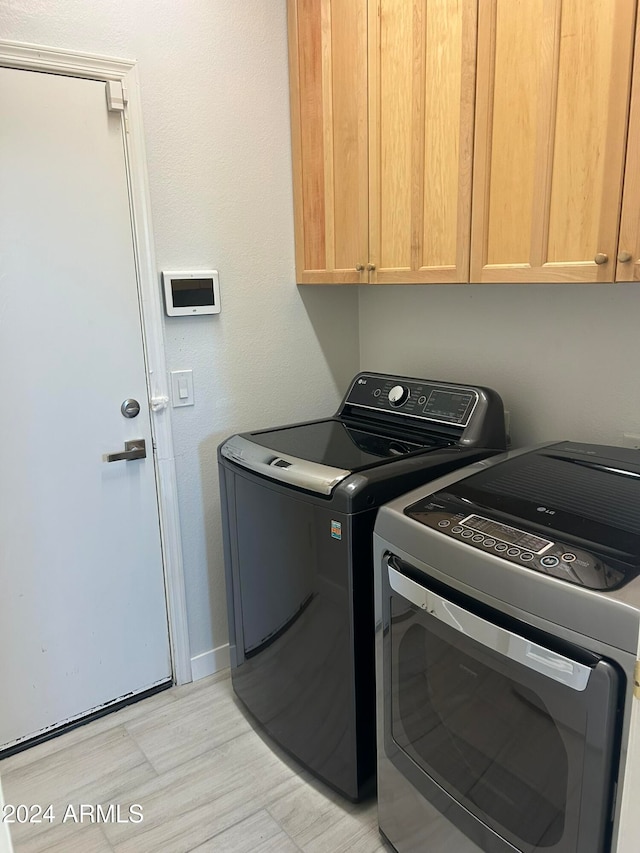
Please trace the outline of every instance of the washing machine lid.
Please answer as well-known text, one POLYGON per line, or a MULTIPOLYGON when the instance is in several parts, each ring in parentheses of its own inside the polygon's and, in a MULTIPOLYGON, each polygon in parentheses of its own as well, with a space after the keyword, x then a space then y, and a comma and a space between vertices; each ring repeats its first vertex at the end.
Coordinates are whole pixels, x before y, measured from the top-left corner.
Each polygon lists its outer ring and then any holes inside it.
POLYGON ((360 426, 352 425, 339 419, 334 418, 252 433, 251 440, 255 443, 275 451, 313 462, 354 472, 380 462, 432 447, 445 446, 448 442, 437 437, 429 438, 424 437, 420 442, 371 431, 360 426))
POLYGON ((551 531, 572 537, 585 545, 640 558, 640 454, 636 451, 621 448, 570 442, 561 442, 520 455, 459 481, 447 489, 447 493, 465 502, 471 512, 473 508, 496 511, 515 520, 528 529, 551 531))
POLYGON ((450 441, 439 436, 423 435, 420 441, 369 430, 338 418, 331 418, 235 436, 222 445, 221 452, 223 456, 249 469, 281 481, 323 494, 329 495, 338 483, 351 474, 411 454, 419 453, 450 445, 450 441))

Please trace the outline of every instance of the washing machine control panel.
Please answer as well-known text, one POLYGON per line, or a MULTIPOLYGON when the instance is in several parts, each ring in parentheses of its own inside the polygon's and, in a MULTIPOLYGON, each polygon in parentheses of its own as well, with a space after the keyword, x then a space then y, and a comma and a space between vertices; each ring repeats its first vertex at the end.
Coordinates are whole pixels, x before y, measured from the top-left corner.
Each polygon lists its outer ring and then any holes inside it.
POLYGON ((423 420, 463 428, 467 427, 471 421, 480 398, 479 390, 472 387, 452 385, 430 381, 421 381, 398 377, 370 374, 360 374, 354 381, 345 401, 348 405, 422 419, 423 420))
POLYGON ((549 538, 476 512, 471 512, 469 507, 462 506, 459 500, 438 495, 432 499, 425 499, 405 509, 405 514, 446 536, 456 539, 462 544, 507 561, 588 588, 602 590, 614 588, 626 580, 623 573, 596 554, 555 538, 549 538))

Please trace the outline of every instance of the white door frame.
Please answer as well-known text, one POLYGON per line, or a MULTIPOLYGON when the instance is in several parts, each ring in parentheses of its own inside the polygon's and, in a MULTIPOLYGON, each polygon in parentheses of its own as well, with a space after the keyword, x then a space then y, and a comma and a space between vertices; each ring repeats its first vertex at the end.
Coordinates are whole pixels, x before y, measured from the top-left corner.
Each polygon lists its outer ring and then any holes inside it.
POLYGON ((144 347, 156 476, 173 672, 177 684, 187 683, 192 680, 176 476, 171 423, 169 411, 169 393, 165 358, 161 296, 157 276, 150 212, 150 201, 142 121, 142 113, 137 68, 134 61, 53 49, 36 45, 0 40, 0 67, 37 71, 121 83, 125 105, 125 155, 130 196, 133 239, 144 347))

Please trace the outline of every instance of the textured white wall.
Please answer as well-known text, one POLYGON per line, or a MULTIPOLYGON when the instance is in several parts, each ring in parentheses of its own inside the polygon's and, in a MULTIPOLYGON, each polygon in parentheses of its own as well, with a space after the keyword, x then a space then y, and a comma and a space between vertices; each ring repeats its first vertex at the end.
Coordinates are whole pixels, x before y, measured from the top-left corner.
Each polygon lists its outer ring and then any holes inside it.
POLYGON ((293 235, 285 0, 22 0, 6 0, 0 7, 0 34, 2 38, 138 60, 141 84, 156 253, 159 269, 217 268, 220 272, 222 312, 219 316, 165 319, 168 369, 194 369, 195 407, 172 410, 181 515, 191 651, 194 656, 226 644, 227 634, 215 448, 229 433, 324 415, 335 409, 350 377, 358 370, 358 311, 356 290, 333 288, 299 290, 294 283, 293 235))
POLYGON ((360 301, 361 362, 370 368, 455 381, 489 385, 500 393, 511 416, 511 435, 515 446, 555 439, 621 444, 623 431, 640 432, 640 386, 636 372, 640 359, 638 320, 640 313, 640 290, 637 284, 607 285, 480 285, 361 288, 360 301))

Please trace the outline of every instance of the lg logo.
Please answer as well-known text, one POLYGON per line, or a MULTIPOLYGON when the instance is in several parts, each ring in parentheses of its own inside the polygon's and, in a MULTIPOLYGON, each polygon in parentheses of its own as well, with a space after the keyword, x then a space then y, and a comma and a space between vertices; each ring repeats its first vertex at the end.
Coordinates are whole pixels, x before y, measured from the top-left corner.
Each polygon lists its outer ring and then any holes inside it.
POLYGON ((367 380, 362 378, 358 379, 358 385, 363 385, 367 384, 367 380))
POLYGON ((555 510, 552 510, 547 508, 543 506, 539 506, 538 508, 537 506, 537 511, 543 513, 551 515, 555 515, 555 510))

